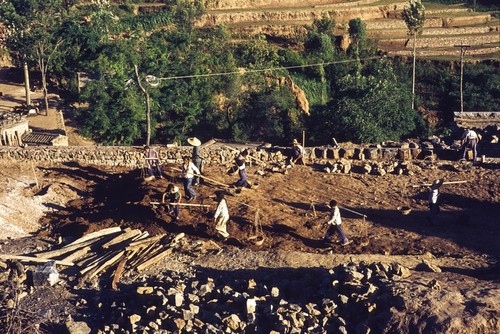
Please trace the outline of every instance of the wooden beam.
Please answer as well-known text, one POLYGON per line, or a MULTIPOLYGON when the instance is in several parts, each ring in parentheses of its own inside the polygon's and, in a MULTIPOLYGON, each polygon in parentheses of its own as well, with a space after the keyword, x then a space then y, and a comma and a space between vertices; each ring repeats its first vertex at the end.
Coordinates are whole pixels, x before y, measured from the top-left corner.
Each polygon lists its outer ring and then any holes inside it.
POLYGON ((43 258, 27 256, 22 255, 4 254, 0 254, 0 259, 5 260, 18 260, 27 262, 42 263, 46 263, 50 261, 55 261, 56 264, 66 266, 73 266, 74 264, 73 262, 67 261, 58 260, 54 260, 50 258, 43 258))
MULTIPOLYGON (((459 181, 446 181, 442 183, 443 185, 448 184, 461 184, 469 182, 468 180, 463 180, 459 181)), ((431 184, 422 184, 418 185, 412 185, 411 187, 415 188, 420 187, 429 187, 433 185, 431 184)))
POLYGON ((72 242, 65 246, 69 246, 87 241, 95 238, 102 237, 107 235, 117 233, 122 231, 121 227, 111 227, 87 234, 80 238, 72 242))
MULTIPOLYGON (((188 206, 205 207, 210 207, 210 205, 199 204, 191 203, 173 203, 170 205, 188 206)), ((150 202, 151 205, 167 205, 170 203, 154 202, 150 202)))

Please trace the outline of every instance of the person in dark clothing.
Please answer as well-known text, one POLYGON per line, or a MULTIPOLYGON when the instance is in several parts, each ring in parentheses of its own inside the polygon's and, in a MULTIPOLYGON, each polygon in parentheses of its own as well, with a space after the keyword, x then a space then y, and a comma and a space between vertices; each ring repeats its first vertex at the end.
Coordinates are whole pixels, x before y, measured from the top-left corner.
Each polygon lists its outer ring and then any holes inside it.
POLYGON ((238 169, 239 176, 239 180, 234 184, 238 187, 245 187, 249 188, 250 186, 247 180, 246 167, 245 163, 246 163, 248 155, 248 152, 245 148, 244 150, 240 152, 240 154, 236 157, 235 162, 238 169))
POLYGON ((145 146, 145 154, 146 166, 148 170, 149 175, 153 178, 155 177, 155 173, 158 178, 163 178, 159 160, 159 155, 157 151, 152 147, 148 146, 145 146))
MULTIPOLYGON (((201 141, 195 137, 191 137, 187 139, 187 140, 190 145, 193 146, 192 155, 191 159, 192 159, 193 164, 197 167, 201 174, 203 172, 202 168, 202 164, 204 157, 201 155, 200 150, 201 152, 200 144, 201 146, 201 141)), ((198 176, 194 176, 193 181, 193 185, 196 186, 200 184, 200 177, 198 176)))

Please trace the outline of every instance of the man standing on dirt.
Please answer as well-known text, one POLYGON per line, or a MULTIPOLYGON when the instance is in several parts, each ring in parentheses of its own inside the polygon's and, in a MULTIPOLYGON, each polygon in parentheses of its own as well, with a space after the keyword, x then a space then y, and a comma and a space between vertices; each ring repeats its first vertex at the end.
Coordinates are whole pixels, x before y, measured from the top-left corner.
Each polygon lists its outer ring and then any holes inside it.
POLYGON ((182 172, 182 176, 184 180, 184 185, 185 195, 188 203, 193 200, 196 199, 196 193, 192 187, 192 184, 194 175, 200 175, 200 171, 191 161, 190 156, 185 156, 183 159, 183 163, 181 167, 182 172))
POLYGON ((219 190, 216 194, 216 199, 218 203, 216 210, 214 214, 214 221, 216 224, 215 228, 219 236, 224 240, 228 238, 229 234, 227 231, 227 223, 229 219, 229 214, 224 192, 219 190))
POLYGON ((431 224, 435 223, 436 216, 440 213, 439 203, 438 198, 439 200, 439 189, 442 184, 443 184, 444 180, 445 179, 440 179, 433 182, 429 189, 428 203, 430 212, 429 213, 429 220, 431 224))
POLYGON ((472 149, 473 153, 473 161, 475 162, 477 158, 477 145, 479 138, 478 134, 473 130, 471 129, 465 129, 465 131, 462 137, 462 159, 466 159, 467 148, 468 148, 472 149))
POLYGON ((236 157, 235 162, 238 169, 240 179, 234 184, 238 187, 243 187, 250 188, 250 186, 247 180, 246 167, 245 163, 246 163, 248 155, 248 150, 244 149, 244 150, 240 152, 240 154, 236 157))
MULTIPOLYGON (((203 157, 200 153, 200 148, 201 142, 198 138, 194 137, 191 137, 187 139, 187 140, 190 145, 193 146, 192 155, 192 161, 197 168, 202 172, 202 162, 204 158, 203 157)), ((193 185, 196 186, 200 184, 200 178, 196 176, 193 179, 193 185)))
POLYGON ((341 218, 340 211, 337 205, 337 201, 331 199, 329 206, 331 209, 328 223, 329 227, 324 238, 325 241, 331 243, 331 237, 336 231, 339 235, 341 239, 342 246, 346 246, 352 242, 347 237, 344 231, 341 226, 342 222, 341 218))
POLYGON ((181 200, 181 195, 178 187, 171 183, 167 186, 166 192, 165 192, 162 197, 162 203, 165 203, 165 199, 168 195, 168 204, 169 214, 173 214, 174 216, 172 222, 176 222, 179 216, 180 211, 179 204, 181 200))
POLYGON ((155 172, 157 173, 158 178, 163 178, 162 176, 162 172, 160 166, 159 159, 159 155, 157 151, 152 147, 148 146, 145 146, 145 152, 146 166, 148 170, 149 175, 150 179, 155 177, 155 172))

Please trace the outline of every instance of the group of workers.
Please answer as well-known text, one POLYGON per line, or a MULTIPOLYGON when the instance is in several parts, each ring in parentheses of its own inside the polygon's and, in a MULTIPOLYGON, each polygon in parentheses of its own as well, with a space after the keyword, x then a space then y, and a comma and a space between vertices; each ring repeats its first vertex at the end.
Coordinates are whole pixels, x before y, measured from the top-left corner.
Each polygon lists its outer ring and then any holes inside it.
MULTIPOLYGON (((193 148, 191 156, 184 156, 180 171, 183 181, 186 202, 190 202, 196 199, 197 194, 193 187, 199 185, 201 181, 202 167, 203 157, 200 152, 201 141, 195 137, 189 137, 188 142, 193 148)), ((216 233, 221 239, 226 240, 229 236, 227 229, 227 224, 230 218, 225 191, 215 191, 215 198, 217 202, 217 207, 213 215, 216 233)), ((335 200, 331 200, 329 204, 331 210, 328 222, 329 227, 323 240, 330 244, 333 233, 337 232, 340 236, 342 245, 346 245, 352 242, 347 237, 341 226, 342 222, 339 209, 335 200)), ((180 204, 182 196, 179 188, 172 183, 167 186, 165 193, 162 196, 162 203, 168 204, 168 211, 173 217, 173 222, 177 221, 180 211, 180 204)), ((246 167, 249 157, 248 149, 244 149, 236 156, 234 168, 238 171, 239 179, 233 184, 237 187, 248 188, 252 188, 247 178, 246 167)), ((152 147, 146 146, 145 150, 146 162, 146 167, 151 179, 156 177, 163 178, 159 162, 159 156, 157 151, 152 147)), ((298 164, 304 165, 304 149, 295 138, 292 143, 291 155, 289 161, 290 166, 298 164)))
MULTIPOLYGON (((200 153, 201 141, 195 137, 189 137, 188 142, 193 148, 191 156, 184 156, 181 168, 181 174, 183 181, 186 202, 190 202, 196 199, 197 195, 193 187, 200 185, 204 157, 200 153)), ((329 204, 330 214, 327 222, 328 228, 323 240, 329 244, 334 233, 339 235, 341 244, 345 246, 351 243, 342 228, 342 221, 339 208, 335 200, 331 200, 329 204)), ((225 191, 216 191, 215 198, 218 204, 213 216, 216 231, 219 237, 224 240, 228 238, 227 225, 229 218, 229 213, 225 191)), ((162 202, 168 204, 169 212, 174 217, 173 222, 179 218, 179 206, 182 196, 178 187, 170 183, 162 197, 162 202)), ((234 169, 238 171, 239 179, 235 182, 236 187, 252 188, 247 179, 246 166, 249 156, 248 150, 244 149, 236 156, 234 169)), ((439 189, 443 183, 443 178, 434 182, 429 189, 429 220, 433 224, 439 211, 439 189)), ((159 162, 158 152, 151 147, 146 146, 146 164, 150 177, 156 177, 163 178, 159 162)), ((466 159, 466 152, 468 148, 472 149, 474 161, 477 157, 477 144, 479 137, 475 130, 466 129, 462 137, 462 158, 466 159)), ((304 165, 304 148, 294 138, 289 161, 289 165, 293 166, 299 164, 304 165)))

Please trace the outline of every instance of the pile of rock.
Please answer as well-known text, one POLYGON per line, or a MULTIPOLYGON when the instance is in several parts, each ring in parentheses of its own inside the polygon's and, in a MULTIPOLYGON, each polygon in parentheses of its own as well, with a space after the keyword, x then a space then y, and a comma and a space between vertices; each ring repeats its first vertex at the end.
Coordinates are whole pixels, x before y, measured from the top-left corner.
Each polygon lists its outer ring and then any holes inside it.
POLYGON ((269 269, 269 273, 249 272, 236 273, 224 272, 170 273, 154 278, 144 277, 144 283, 122 286, 119 294, 98 299, 95 306, 99 309, 99 333, 130 333, 141 332, 156 333, 179 332, 214 333, 325 333, 345 333, 349 332, 368 333, 383 325, 375 321, 391 308, 398 305, 397 293, 391 288, 391 281, 409 276, 411 271, 401 265, 381 263, 363 264, 349 263, 330 270, 316 269, 305 269, 291 273, 278 269, 269 269))

